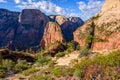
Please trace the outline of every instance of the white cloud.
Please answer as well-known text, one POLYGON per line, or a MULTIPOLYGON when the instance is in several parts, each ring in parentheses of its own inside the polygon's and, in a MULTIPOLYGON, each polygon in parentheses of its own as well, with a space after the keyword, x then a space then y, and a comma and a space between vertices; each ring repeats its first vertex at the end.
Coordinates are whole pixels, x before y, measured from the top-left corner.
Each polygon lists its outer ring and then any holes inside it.
POLYGON ((49 1, 43 1, 45 0, 40 1, 26 0, 28 1, 15 0, 15 4, 16 2, 18 5, 17 6, 18 8, 27 9, 39 9, 47 13, 51 13, 62 14, 62 16, 65 12, 65 10, 59 6, 58 6, 55 4, 49 1), (20 4, 18 4, 18 3, 19 3, 20 4))
POLYGON ((0 0, 0 3, 8 2, 6 0, 0 0))
POLYGON ((14 0, 16 4, 17 2, 17 4, 22 2, 21 1, 21 0, 14 0))
POLYGON ((103 1, 97 0, 89 0, 88 3, 86 3, 82 1, 81 1, 76 4, 80 5, 78 7, 82 13, 82 15, 85 19, 89 19, 91 17, 95 15, 99 12, 100 12, 101 8, 103 4, 103 1))

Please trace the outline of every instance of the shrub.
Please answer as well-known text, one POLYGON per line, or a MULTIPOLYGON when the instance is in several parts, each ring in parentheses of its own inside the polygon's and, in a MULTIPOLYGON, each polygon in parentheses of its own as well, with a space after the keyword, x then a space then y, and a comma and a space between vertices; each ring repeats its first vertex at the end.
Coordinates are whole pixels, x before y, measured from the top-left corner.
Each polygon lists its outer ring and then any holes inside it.
POLYGON ((86 56, 91 53, 92 53, 91 50, 86 48, 87 47, 82 47, 80 50, 79 58, 80 56, 80 58, 86 56))
POLYGON ((12 60, 4 59, 6 60, 2 60, 2 65, 1 66, 7 70, 9 70, 13 68, 14 68, 15 64, 12 60))
POLYGON ((55 55, 58 59, 59 58, 65 56, 65 53, 64 52, 60 52, 55 55))
POLYGON ((26 70, 22 73, 23 75, 28 76, 33 73, 37 72, 39 69, 34 67, 30 68, 26 70))
POLYGON ((82 77, 83 75, 83 73, 81 69, 76 69, 74 73, 74 75, 78 77, 82 77))
POLYGON ((90 79, 94 79, 95 80, 95 79, 102 80, 102 79, 104 80, 108 79, 113 80, 118 80, 120 77, 119 73, 120 67, 120 50, 116 51, 114 51, 109 54, 105 56, 96 56, 91 59, 89 58, 83 58, 80 63, 74 65, 74 67, 73 67, 75 70, 74 75, 75 73, 78 77, 78 74, 81 74, 79 70, 82 70, 83 72, 83 77, 88 80, 90 79))
POLYGON ((0 78, 6 77, 5 76, 6 70, 0 67, 0 78))
POLYGON ((31 80, 53 80, 53 79, 47 76, 40 76, 34 75, 36 76, 32 76, 28 79, 31 80))
POLYGON ((15 64, 15 69, 19 71, 22 71, 27 69, 31 67, 30 66, 26 60, 18 60, 16 66, 15 64))
POLYGON ((49 60, 48 66, 50 67, 54 67, 55 61, 51 60, 50 62, 49 60))
POLYGON ((73 72, 76 70, 73 68, 65 68, 65 74, 68 75, 73 75, 73 72))
POLYGON ((40 57, 40 59, 39 57, 37 61, 36 61, 38 65, 43 66, 43 65, 47 65, 48 63, 51 59, 50 57, 40 57))
POLYGON ((59 77, 65 74, 64 69, 63 71, 62 67, 55 67, 53 70, 52 75, 53 73, 53 76, 59 77))

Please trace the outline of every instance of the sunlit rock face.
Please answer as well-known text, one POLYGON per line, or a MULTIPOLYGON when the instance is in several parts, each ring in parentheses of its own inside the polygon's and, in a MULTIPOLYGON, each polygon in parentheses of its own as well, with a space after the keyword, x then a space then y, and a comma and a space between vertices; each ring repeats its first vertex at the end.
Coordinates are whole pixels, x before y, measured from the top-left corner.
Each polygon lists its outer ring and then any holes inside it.
POLYGON ((92 49, 95 50, 107 50, 120 49, 120 35, 119 37, 120 33, 120 16, 119 18, 120 14, 120 1, 118 0, 106 0, 102 8, 100 13, 94 17, 90 19, 86 22, 85 23, 84 25, 77 29, 74 33, 74 41, 75 41, 81 45, 81 46, 85 46, 87 41, 89 41, 88 39, 90 36, 90 34, 89 34, 92 28, 91 27, 91 23, 94 22, 95 29, 94 32, 94 41, 92 45, 92 49))
POLYGON ((40 45, 43 47, 49 46, 57 42, 63 43, 64 41, 64 40, 60 26, 56 23, 54 22, 48 22, 46 26, 42 40, 41 39, 40 45))
POLYGON ((105 0, 105 2, 101 10, 103 12, 111 10, 114 8, 120 7, 119 4, 120 6, 120 0, 105 0))
POLYGON ((0 47, 7 47, 12 50, 16 50, 16 49, 20 50, 24 50, 28 49, 33 48, 37 49, 44 46, 44 47, 48 45, 48 43, 53 43, 57 41, 63 43, 61 42, 68 41, 66 42, 73 40, 73 32, 80 26, 84 23, 80 18, 76 17, 70 17, 68 18, 64 16, 60 15, 47 16, 39 10, 33 9, 25 9, 21 11, 23 12, 14 12, 4 9, 0 9, 0 42, 0 47))
POLYGON ((61 27, 63 36, 67 42, 73 40, 73 32, 79 27, 84 24, 83 20, 79 17, 68 17, 68 18, 64 16, 60 15, 54 15, 56 16, 52 15, 48 17, 50 18, 50 20, 57 23, 60 27, 61 27))

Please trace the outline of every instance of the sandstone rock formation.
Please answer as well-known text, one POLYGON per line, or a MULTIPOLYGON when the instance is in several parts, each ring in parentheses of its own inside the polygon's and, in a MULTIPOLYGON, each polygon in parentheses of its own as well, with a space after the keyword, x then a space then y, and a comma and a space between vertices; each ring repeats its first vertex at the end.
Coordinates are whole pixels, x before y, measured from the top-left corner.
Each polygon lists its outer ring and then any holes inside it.
POLYGON ((111 10, 114 8, 120 7, 119 4, 120 6, 120 0, 113 0, 115 1, 111 0, 105 0, 105 2, 101 10, 103 12, 111 10))
POLYGON ((43 37, 40 43, 42 47, 49 46, 51 46, 51 44, 55 44, 53 43, 58 42, 63 43, 64 41, 64 40, 60 26, 56 23, 54 22, 48 22, 45 29, 43 37))
POLYGON ((31 47, 38 46, 40 41, 42 38, 44 31, 44 29, 48 21, 48 20, 47 16, 38 10, 32 9, 26 9, 22 11, 19 17, 19 22, 20 24, 18 28, 17 29, 16 36, 14 37, 16 37, 12 44, 13 46, 14 44, 15 48, 23 49, 26 48, 31 48, 29 47, 33 46, 31 47), (17 43, 18 45, 18 46, 16 45, 17 43), (20 45, 22 46, 19 46, 20 45))
POLYGON ((119 18, 120 12, 120 6, 117 4, 120 3, 120 1, 118 0, 112 1, 114 0, 106 0, 104 5, 103 6, 101 13, 97 15, 89 20, 81 27, 77 29, 74 33, 74 41, 78 42, 81 46, 85 46, 86 45, 86 41, 90 42, 88 41, 89 37, 91 37, 90 34, 89 34, 92 28, 91 27, 91 22, 94 22, 95 26, 94 35, 93 40, 94 38, 94 41, 92 45, 93 50, 105 50, 120 49, 120 23, 119 24, 120 20, 120 16, 119 18), (106 6, 109 4, 110 4, 110 6, 106 6), (114 7, 112 6, 117 5, 114 7))
POLYGON ((82 18, 76 17, 72 17, 66 18, 68 17, 57 15, 59 16, 55 15, 57 16, 49 16, 51 21, 53 21, 59 24, 62 30, 62 33, 64 37, 67 42, 73 40, 73 32, 80 26, 84 24, 84 22, 80 19, 82 18))
POLYGON ((17 12, 13 12, 5 9, 0 9, 0 42, 0 47, 5 47, 5 46, 12 50, 18 49, 19 50, 23 50, 32 48, 36 49, 40 48, 40 43, 42 46, 43 47, 50 45, 48 44, 55 43, 57 41, 63 42, 64 41, 69 41, 73 40, 73 33, 77 28, 83 24, 83 22, 80 18, 74 17, 68 18, 64 16, 60 16, 55 15, 51 16, 46 16, 45 14, 38 10, 34 9, 23 9, 21 13, 17 12), (48 22, 51 21, 53 22, 48 22), (43 35, 44 33, 44 37, 43 35), (45 28, 46 27, 48 28, 45 28))
POLYGON ((14 37, 19 24, 17 20, 18 20, 18 17, 19 13, 17 12, 12 12, 8 10, 4 9, 0 9, 0 48, 2 46, 6 46, 10 41, 14 40, 14 37))
POLYGON ((13 50, 17 49, 21 50, 30 48, 31 47, 38 46, 41 39, 43 35, 45 26, 46 25, 48 21, 48 17, 44 14, 38 10, 32 9, 25 9, 20 13, 13 12, 6 10, 2 9, 1 11, 0 9, 0 17, 1 15, 0 22, 0 35, 1 33, 0 38, 0 46, 6 46, 13 50))

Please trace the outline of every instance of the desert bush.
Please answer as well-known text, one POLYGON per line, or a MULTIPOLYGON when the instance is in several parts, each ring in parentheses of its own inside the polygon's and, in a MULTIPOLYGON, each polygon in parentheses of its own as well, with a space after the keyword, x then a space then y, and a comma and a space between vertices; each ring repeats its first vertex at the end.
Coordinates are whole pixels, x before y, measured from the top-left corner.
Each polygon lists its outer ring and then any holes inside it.
POLYGON ((40 76, 34 75, 36 76, 32 76, 28 79, 31 80, 54 80, 48 76, 40 76))
POLYGON ((47 65, 48 63, 51 59, 52 58, 45 56, 47 57, 43 57, 37 58, 39 59, 35 62, 40 66, 47 65))
POLYGON ((63 67, 55 67, 52 72, 52 75, 58 77, 65 75, 65 73, 63 69, 61 68, 63 67))
POLYGON ((64 52, 60 52, 55 55, 57 59, 58 58, 65 56, 65 53, 64 52))
POLYGON ((56 61, 52 60, 50 62, 49 60, 48 66, 50 67, 54 67, 55 62, 56 61))
POLYGON ((73 68, 65 68, 64 71, 65 69, 64 73, 65 71, 65 75, 73 75, 73 72, 76 70, 73 68))
POLYGON ((1 67, 0 68, 0 78, 6 77, 5 76, 6 70, 1 67))
POLYGON ((2 60, 1 64, 2 62, 1 66, 7 70, 14 69, 15 64, 12 60, 6 59, 4 60, 2 60))
POLYGON ((81 47, 80 51, 79 54, 80 52, 79 56, 80 58, 86 56, 87 56, 92 53, 90 49, 88 49, 85 47, 81 47))
POLYGON ((81 69, 77 69, 74 71, 74 75, 78 77, 82 77, 83 75, 83 73, 81 69))
POLYGON ((26 69, 30 68, 30 66, 26 60, 18 60, 16 65, 15 66, 15 70, 20 71, 26 70, 26 69))
POLYGON ((34 73, 38 71, 39 71, 39 69, 34 67, 33 67, 31 68, 30 68, 24 71, 23 72, 22 74, 26 76, 30 76, 29 75, 34 73))
POLYGON ((118 80, 120 77, 119 73, 120 65, 120 50, 116 51, 114 51, 109 54, 105 56, 96 56, 90 59, 91 58, 86 58, 82 59, 80 63, 75 64, 73 68, 75 69, 75 72, 78 73, 81 71, 76 71, 77 70, 82 70, 83 72, 83 77, 88 80, 90 79, 94 79, 94 80, 96 79, 101 80, 99 79, 106 80, 106 79, 113 80, 118 80), (117 66, 117 70, 116 68, 117 66))

